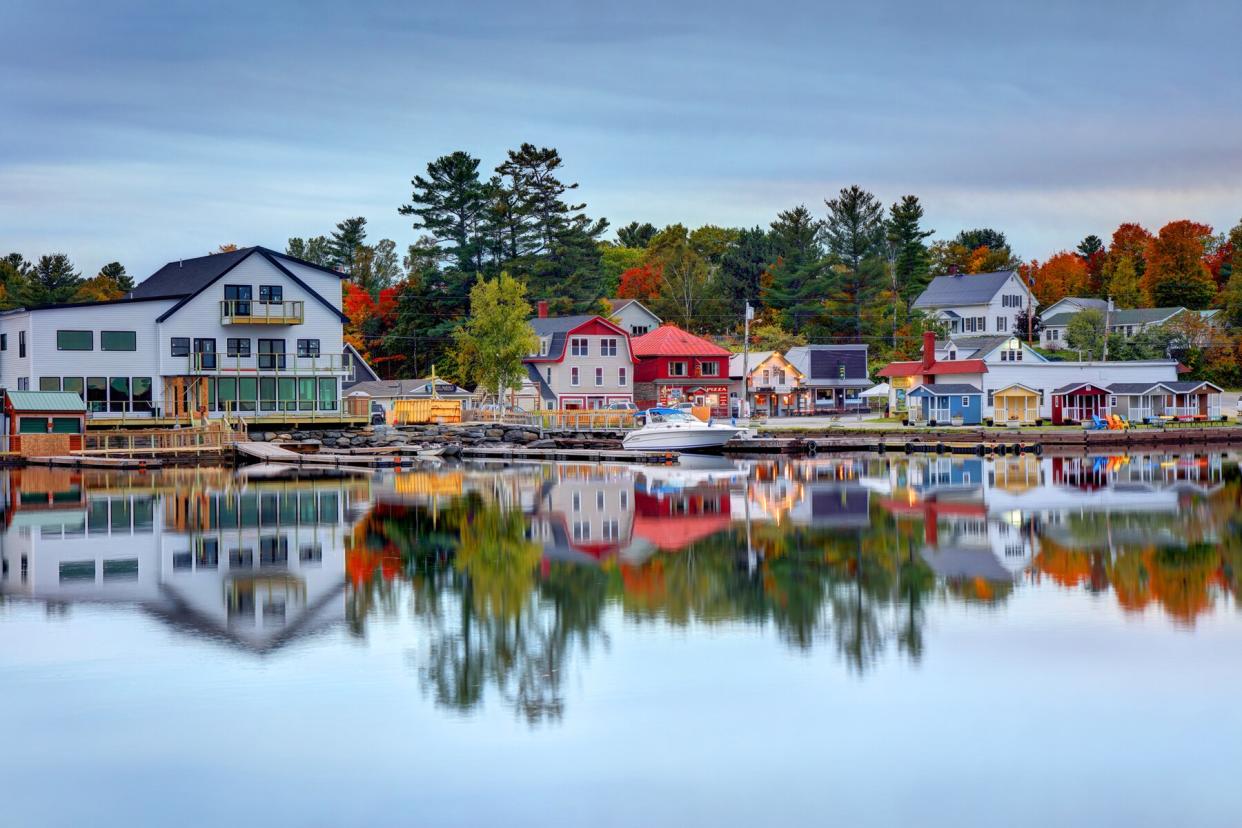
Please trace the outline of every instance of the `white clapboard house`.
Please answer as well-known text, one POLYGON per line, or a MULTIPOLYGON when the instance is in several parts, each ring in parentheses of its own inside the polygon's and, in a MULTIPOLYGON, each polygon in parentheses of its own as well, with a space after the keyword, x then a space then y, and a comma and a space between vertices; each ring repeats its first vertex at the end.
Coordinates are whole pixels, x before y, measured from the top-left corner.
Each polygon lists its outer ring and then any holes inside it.
POLYGON ((342 421, 341 382, 351 369, 343 351, 342 274, 262 247, 250 247, 236 251, 170 262, 139 284, 124 300, 18 308, 0 314, 0 384, 14 390, 71 391, 82 395, 92 420, 187 420, 193 416, 221 416, 227 413, 251 420, 342 421))
POLYGON ((1014 333, 1016 317, 1037 304, 1031 289, 1015 269, 987 273, 971 274, 951 273, 935 277, 913 304, 913 308, 945 322, 950 335, 993 334, 1005 334, 1014 333))

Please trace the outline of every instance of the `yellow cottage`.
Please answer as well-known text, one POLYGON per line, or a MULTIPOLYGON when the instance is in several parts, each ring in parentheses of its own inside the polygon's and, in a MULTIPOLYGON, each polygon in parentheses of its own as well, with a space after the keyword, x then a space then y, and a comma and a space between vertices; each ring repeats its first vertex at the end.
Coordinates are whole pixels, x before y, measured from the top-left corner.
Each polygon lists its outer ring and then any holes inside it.
POLYGON ((1014 383, 992 393, 993 420, 996 425, 1018 425, 1033 424, 1039 416, 1039 410, 1041 394, 1038 390, 1019 383, 1014 383))

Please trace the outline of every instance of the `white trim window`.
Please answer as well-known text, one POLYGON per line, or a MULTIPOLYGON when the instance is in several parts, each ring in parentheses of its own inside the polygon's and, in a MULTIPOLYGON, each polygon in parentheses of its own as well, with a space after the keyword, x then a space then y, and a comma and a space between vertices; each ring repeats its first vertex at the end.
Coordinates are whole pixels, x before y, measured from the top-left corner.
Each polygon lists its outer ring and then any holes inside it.
POLYGON ((602 387, 604 384, 604 367, 595 367, 595 385, 598 387, 602 387))
POLYGON ((571 386, 580 386, 580 371, 578 366, 571 366, 570 381, 571 386))
POLYGON ((687 376, 687 363, 683 361, 670 361, 668 364, 668 375, 671 377, 683 377, 687 376))
POLYGON ((571 337, 570 345, 571 347, 571 355, 577 357, 584 357, 589 356, 589 340, 584 337, 571 337))
POLYGON ((605 338, 601 340, 601 356, 609 357, 613 357, 617 356, 618 350, 617 338, 605 338))
POLYGON ((627 371, 626 367, 620 367, 618 370, 618 382, 619 386, 624 387, 627 385, 627 371))
POLYGON ((714 361, 704 361, 700 362, 700 376, 706 376, 715 377, 720 375, 719 368, 719 363, 713 360, 714 361))
POLYGON ((964 395, 961 398, 961 404, 963 408, 967 408, 969 405, 969 397, 964 395))

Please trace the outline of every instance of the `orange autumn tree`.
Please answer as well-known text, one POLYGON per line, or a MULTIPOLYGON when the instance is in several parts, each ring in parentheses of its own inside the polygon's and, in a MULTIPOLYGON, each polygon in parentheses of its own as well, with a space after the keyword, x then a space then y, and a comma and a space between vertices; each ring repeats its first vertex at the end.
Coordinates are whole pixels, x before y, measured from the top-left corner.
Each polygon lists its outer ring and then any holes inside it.
POLYGON ((1036 261, 1029 266, 1028 272, 1034 279, 1033 290, 1041 305, 1047 306, 1066 296, 1082 296, 1090 293, 1091 277, 1087 262, 1079 254, 1062 251, 1055 254, 1042 264, 1036 261))
POLYGON ((1169 307, 1182 306, 1193 309, 1207 308, 1215 299, 1217 286, 1204 259, 1213 229, 1208 225, 1187 220, 1178 220, 1166 224, 1148 244, 1145 255, 1147 265, 1139 283, 1148 304, 1155 307, 1169 307))
POLYGON ((404 359, 404 354, 387 354, 383 347, 383 335, 395 324, 400 287, 387 288, 379 292, 378 300, 365 290, 348 280, 344 285, 342 308, 348 320, 344 327, 344 340, 356 349, 371 366, 377 369, 387 363, 395 363, 404 359))
POLYGON ((661 284, 661 277, 659 269, 646 264, 638 267, 628 269, 621 274, 617 297, 627 299, 635 299, 645 302, 653 301, 658 295, 661 284))
POLYGON ((105 275, 101 274, 81 283, 71 298, 71 302, 90 302, 111 301, 123 298, 125 294, 117 285, 115 280, 105 275))

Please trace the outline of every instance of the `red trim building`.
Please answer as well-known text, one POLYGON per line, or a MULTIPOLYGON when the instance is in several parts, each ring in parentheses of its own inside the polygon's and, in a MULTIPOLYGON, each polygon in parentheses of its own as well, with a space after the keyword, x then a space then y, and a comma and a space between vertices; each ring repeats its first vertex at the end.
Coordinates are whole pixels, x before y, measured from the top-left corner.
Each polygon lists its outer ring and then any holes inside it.
POLYGON ((713 415, 727 416, 729 401, 729 351, 702 338, 688 333, 672 325, 664 325, 631 341, 635 361, 634 392, 636 404, 643 409, 655 406, 671 406, 686 402, 710 408, 713 415))

